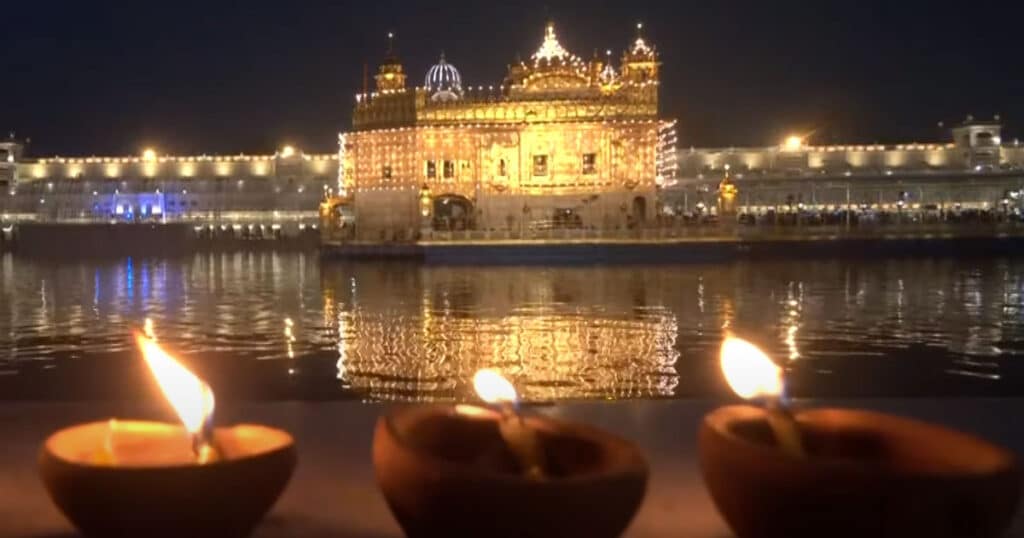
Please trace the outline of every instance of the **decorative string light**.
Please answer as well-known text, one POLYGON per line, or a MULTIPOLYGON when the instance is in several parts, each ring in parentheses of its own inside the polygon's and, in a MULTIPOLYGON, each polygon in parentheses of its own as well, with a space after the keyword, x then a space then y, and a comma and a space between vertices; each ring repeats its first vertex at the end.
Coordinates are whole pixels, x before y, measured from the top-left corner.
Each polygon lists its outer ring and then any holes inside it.
POLYGON ((347 153, 347 135, 344 133, 340 133, 338 138, 339 140, 339 149, 336 157, 338 161, 337 191, 339 196, 345 197, 348 193, 346 181, 346 173, 348 162, 346 159, 347 153))
POLYGON ((609 48, 606 53, 607 61, 599 77, 601 83, 605 88, 610 88, 618 81, 619 75, 612 62, 612 52, 609 48))
POLYGON ((566 50, 559 42, 555 30, 555 26, 553 22, 549 22, 546 28, 544 40, 540 48, 532 57, 535 63, 542 61, 551 62, 555 60, 565 62, 578 63, 579 59, 566 50))
POLYGON ((677 140, 676 121, 661 123, 658 134, 656 164, 656 181, 657 185, 662 186, 671 185, 675 183, 678 168, 677 157, 677 140))
POLYGON ((643 37, 643 30, 644 26, 642 22, 637 24, 637 38, 634 43, 631 53, 635 56, 649 56, 653 54, 653 49, 649 46, 647 44, 643 37))

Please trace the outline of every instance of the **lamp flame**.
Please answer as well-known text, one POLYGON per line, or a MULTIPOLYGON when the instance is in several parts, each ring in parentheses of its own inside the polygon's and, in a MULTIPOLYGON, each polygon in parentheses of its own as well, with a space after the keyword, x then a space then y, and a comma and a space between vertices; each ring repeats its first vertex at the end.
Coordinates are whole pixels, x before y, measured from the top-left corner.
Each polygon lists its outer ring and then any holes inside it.
MULTIPOLYGON (((474 375, 474 387, 480 398, 490 405, 499 408, 494 411, 500 414, 499 431, 508 448, 516 457, 525 476, 531 480, 540 480, 544 478, 544 455, 539 441, 535 433, 517 412, 518 396, 512 383, 495 370, 484 369, 474 375)), ((467 413, 465 408, 456 412, 471 418, 482 417, 488 412, 484 411, 467 413)))
POLYGON ((761 397, 778 398, 782 396, 784 391, 782 369, 777 365, 762 351, 756 346, 744 340, 730 336, 724 342, 721 349, 720 358, 721 367, 725 377, 732 390, 740 397, 747 400, 761 397))
POLYGON ((519 401, 515 387, 508 380, 495 370, 484 369, 478 372, 474 377, 474 387, 478 395, 482 400, 491 405, 506 404, 514 405, 519 401))
POLYGON ((207 384, 196 376, 160 347, 153 339, 136 332, 136 340, 146 362, 165 396, 180 418, 187 431, 194 436, 202 436, 213 414, 215 403, 213 392, 207 384))

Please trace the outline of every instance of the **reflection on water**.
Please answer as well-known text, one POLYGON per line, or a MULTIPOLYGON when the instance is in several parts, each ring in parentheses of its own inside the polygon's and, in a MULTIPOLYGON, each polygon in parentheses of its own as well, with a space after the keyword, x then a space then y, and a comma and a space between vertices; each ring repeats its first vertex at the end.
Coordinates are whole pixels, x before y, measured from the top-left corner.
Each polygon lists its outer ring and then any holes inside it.
POLYGON ((752 262, 713 266, 468 268, 430 267, 413 264, 322 264, 314 253, 203 253, 180 259, 147 259, 46 261, 0 256, 0 398, 137 397, 141 380, 128 334, 146 318, 154 319, 160 338, 208 378, 219 394, 252 398, 362 398, 396 400, 470 399, 470 377, 481 367, 499 368, 512 378, 526 399, 629 398, 718 395, 725 392, 716 364, 716 351, 726 329, 756 341, 787 366, 792 389, 799 395, 1020 394, 1021 313, 1024 263, 1013 260, 928 260, 752 262))
POLYGON ((515 381, 523 397, 530 400, 577 398, 673 396, 678 377, 676 337, 678 329, 674 313, 649 295, 659 289, 644 286, 642 279, 620 271, 593 272, 582 279, 578 270, 437 268, 411 271, 407 266, 357 266, 345 271, 327 271, 323 281, 327 307, 337 307, 339 377, 346 385, 377 398, 426 399, 470 395, 472 375, 481 368, 498 368, 515 381))

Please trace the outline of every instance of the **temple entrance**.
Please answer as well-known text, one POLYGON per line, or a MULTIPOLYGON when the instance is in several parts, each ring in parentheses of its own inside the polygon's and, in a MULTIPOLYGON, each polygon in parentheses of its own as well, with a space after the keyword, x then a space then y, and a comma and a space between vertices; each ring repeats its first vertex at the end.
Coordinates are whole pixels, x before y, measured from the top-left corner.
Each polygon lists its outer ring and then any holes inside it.
POLYGON ((452 194, 445 194, 433 199, 433 217, 432 226, 435 231, 456 231, 473 229, 474 223, 474 207, 472 202, 464 196, 452 194))
POLYGON ((573 208, 566 208, 562 209, 556 209, 553 219, 554 228, 561 229, 579 229, 583 228, 583 222, 579 213, 573 208))
POLYGON ((322 237, 329 240, 337 240, 342 241, 355 239, 355 217, 354 206, 351 199, 345 196, 329 196, 320 204, 319 217, 322 237))
POLYGON ((646 219, 647 202, 645 197, 638 196, 634 198, 632 206, 632 215, 634 223, 643 223, 646 219))

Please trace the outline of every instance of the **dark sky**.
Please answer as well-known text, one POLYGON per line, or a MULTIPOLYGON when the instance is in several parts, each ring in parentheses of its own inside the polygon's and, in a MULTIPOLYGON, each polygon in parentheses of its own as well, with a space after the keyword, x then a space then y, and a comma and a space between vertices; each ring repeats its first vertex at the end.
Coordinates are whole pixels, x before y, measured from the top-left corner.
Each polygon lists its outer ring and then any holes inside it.
POLYGON ((577 3, 476 1, 467 3, 349 2, 65 2, 53 1, 5 3, 0 41, 0 128, 32 139, 32 155, 133 154, 148 144, 168 153, 268 152, 288 141, 310 151, 334 151, 337 132, 349 126, 354 93, 361 88, 364 61, 374 68, 384 52, 386 31, 394 28, 411 81, 418 85, 443 48, 471 85, 498 84, 516 51, 528 56, 539 46, 547 13, 556 21, 564 46, 587 58, 595 48, 622 50, 633 37, 635 21, 643 19, 663 58, 662 110, 665 116, 679 118, 682 146, 769 145, 790 131, 815 132, 813 142, 909 142, 941 139, 937 122, 1001 114, 1008 126, 1007 139, 1024 132, 1024 11, 1013 2, 941 2, 856 0, 807 2, 709 1, 577 3))

